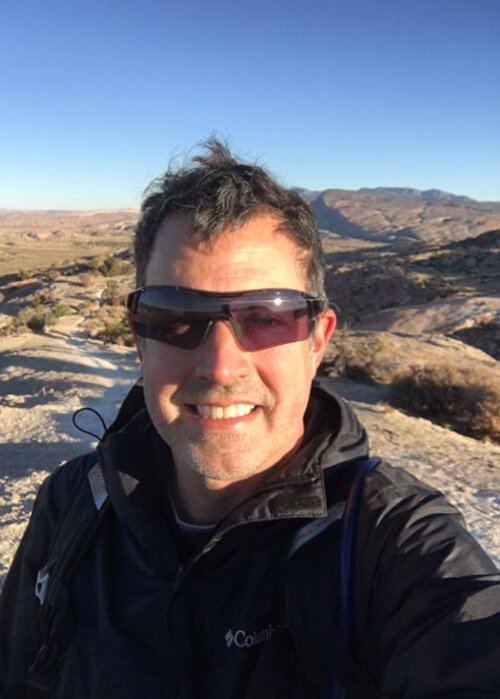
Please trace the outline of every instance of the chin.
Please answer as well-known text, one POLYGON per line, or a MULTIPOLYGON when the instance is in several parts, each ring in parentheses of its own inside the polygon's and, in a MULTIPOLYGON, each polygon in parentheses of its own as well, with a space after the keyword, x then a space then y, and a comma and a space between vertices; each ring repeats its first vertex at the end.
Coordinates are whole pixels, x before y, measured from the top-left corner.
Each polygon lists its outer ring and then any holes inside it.
POLYGON ((245 479, 268 470, 276 462, 268 455, 252 453, 252 458, 246 462, 244 455, 250 452, 248 444, 240 446, 235 456, 234 450, 229 453, 216 449, 215 445, 207 449, 205 444, 203 449, 189 449, 173 450, 176 467, 191 471, 208 480, 233 482, 245 479))
POLYGON ((232 467, 229 463, 221 467, 219 459, 217 463, 211 463, 204 460, 193 459, 188 463, 183 464, 193 471, 207 480, 226 481, 232 482, 246 479, 263 471, 267 470, 270 466, 265 466, 260 468, 255 466, 255 463, 246 465, 239 462, 232 467))

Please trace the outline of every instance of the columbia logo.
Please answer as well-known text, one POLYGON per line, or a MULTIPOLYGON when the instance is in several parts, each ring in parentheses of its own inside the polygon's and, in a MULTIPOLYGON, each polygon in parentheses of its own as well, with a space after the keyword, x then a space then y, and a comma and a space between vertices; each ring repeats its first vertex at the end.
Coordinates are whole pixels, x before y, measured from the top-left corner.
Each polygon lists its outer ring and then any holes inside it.
POLYGON ((248 633, 244 630, 241 629, 234 632, 230 628, 224 636, 227 649, 234 645, 239 648, 248 648, 259 644, 270 639, 275 631, 279 628, 269 624, 267 627, 259 631, 255 631, 248 633))

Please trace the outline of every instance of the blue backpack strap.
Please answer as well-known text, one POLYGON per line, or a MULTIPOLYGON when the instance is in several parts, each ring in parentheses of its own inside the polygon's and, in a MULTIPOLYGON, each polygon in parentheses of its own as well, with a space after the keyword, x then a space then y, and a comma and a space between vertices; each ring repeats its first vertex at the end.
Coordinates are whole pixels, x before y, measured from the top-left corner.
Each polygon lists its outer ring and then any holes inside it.
MULTIPOLYGON (((381 459, 372 457, 363 460, 358 468, 347 499, 342 520, 342 529, 340 559, 340 634, 347 650, 351 650, 354 636, 355 600, 353 593, 355 586, 355 547, 358 517, 363 487, 366 476, 371 471, 380 463, 381 459)), ((344 691, 336 681, 331 692, 330 699, 343 699, 344 691)))
MULTIPOLYGON (((373 696, 362 693, 365 683, 359 673, 354 651, 356 599, 355 594, 356 544, 357 527, 362 500, 363 488, 367 474, 381 463, 381 459, 363 456, 342 464, 341 477, 342 500, 329 506, 327 516, 310 521, 294 532, 287 553, 287 560, 284 570, 283 618, 285 627, 291 630, 301 672, 308 682, 315 696, 326 696, 330 699, 343 699, 347 691, 354 691, 353 696, 373 696), (289 563, 302 547, 335 523, 340 527, 336 559, 331 567, 338 578, 338 593, 332 599, 331 580, 325 584, 322 578, 315 581, 307 580, 308 587, 316 585, 318 589, 317 597, 338 609, 338 625, 332 632, 333 647, 324 648, 323 656, 320 660, 308 650, 313 647, 303 630, 303 621, 296 614, 296 609, 289 606, 286 589, 294 590, 294 595, 299 595, 305 580, 299 575, 298 581, 289 563), (332 667, 337 666, 338 680, 332 683, 332 667)), ((326 478, 333 478, 336 470, 334 466, 326 478)), ((308 633, 315 633, 314 628, 308 627, 308 633)), ((321 625, 321 616, 317 620, 321 625)))
POLYGON ((342 637, 350 646, 352 642, 354 622, 355 600, 353 594, 355 579, 355 545, 358 517, 364 481, 368 473, 374 469, 380 462, 380 458, 368 458, 363 462, 356 475, 347 500, 342 521, 342 534, 340 560, 340 598, 341 602, 340 613, 340 629, 342 637))

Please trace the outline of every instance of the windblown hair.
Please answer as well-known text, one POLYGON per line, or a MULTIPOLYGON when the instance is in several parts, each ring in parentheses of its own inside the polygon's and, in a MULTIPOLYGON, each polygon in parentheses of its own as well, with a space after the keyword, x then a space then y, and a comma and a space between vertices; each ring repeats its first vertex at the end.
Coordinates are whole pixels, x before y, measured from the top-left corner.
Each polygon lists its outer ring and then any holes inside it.
POLYGON ((228 228, 236 231, 254 215, 265 212, 277 214, 281 222, 277 229, 294 241, 302 254, 299 258, 305 269, 308 291, 324 298, 324 259, 316 219, 309 205, 295 192, 280 185, 260 166, 237 161, 227 147, 213 137, 203 144, 206 154, 195 157, 188 166, 175 170, 170 169, 147 188, 141 208, 141 215, 136 228, 134 247, 138 286, 145 284, 146 270, 158 230, 168 216, 184 214, 189 217, 193 230, 193 239, 197 242, 209 241, 228 228))

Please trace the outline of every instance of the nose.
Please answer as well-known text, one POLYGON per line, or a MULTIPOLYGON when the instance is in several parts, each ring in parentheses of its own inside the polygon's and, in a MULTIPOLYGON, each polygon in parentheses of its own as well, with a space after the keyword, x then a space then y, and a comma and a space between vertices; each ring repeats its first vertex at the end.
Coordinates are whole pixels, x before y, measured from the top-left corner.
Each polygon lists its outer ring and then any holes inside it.
POLYGON ((198 378, 223 385, 231 383, 248 375, 249 367, 248 359, 244 352, 239 346, 232 325, 227 321, 216 321, 210 328, 203 342, 197 350, 197 355, 195 373, 198 378))

